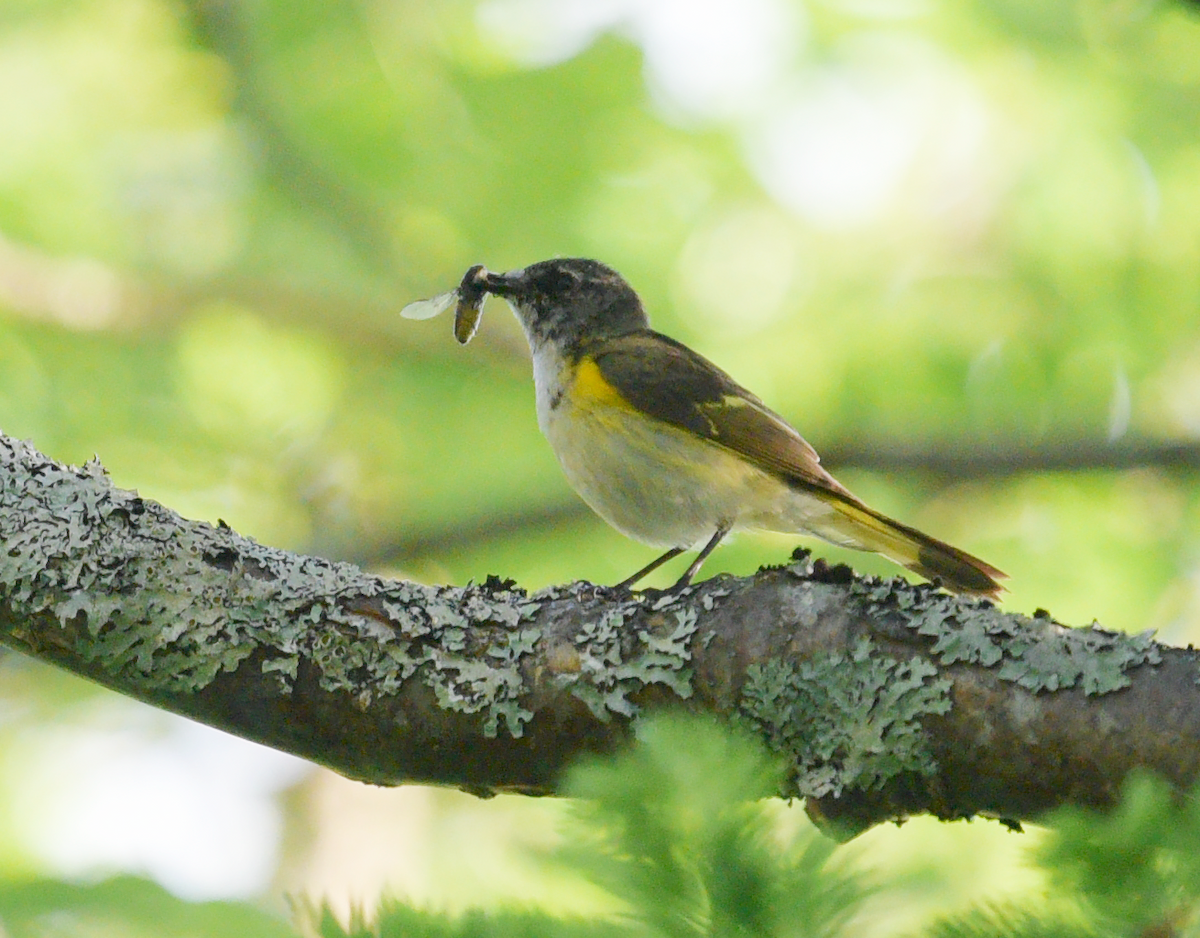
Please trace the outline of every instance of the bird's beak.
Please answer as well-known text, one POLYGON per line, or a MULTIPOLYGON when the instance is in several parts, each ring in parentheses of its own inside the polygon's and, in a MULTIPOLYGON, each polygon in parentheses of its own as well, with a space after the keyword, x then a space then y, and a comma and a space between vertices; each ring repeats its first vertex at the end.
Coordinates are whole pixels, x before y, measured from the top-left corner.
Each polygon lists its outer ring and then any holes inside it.
POLYGON ((520 293, 525 284, 525 268, 521 268, 502 273, 487 272, 485 289, 492 294, 502 297, 511 297, 520 293))

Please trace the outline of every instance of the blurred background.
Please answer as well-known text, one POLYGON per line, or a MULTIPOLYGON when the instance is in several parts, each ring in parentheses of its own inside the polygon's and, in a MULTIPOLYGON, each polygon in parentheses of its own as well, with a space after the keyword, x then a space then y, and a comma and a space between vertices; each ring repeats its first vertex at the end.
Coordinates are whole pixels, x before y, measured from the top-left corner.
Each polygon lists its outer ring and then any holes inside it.
MULTIPOLYGON (((397 317, 405 303, 452 288, 471 263, 503 270, 557 255, 591 255, 619 269, 642 295, 656 327, 707 354, 796 424, 843 482, 877 508, 979 555, 1011 574, 1007 608, 1190 642, 1200 638, 1200 4, 1135 0, 6 0, 0 6, 0 428, 69 463, 99 456, 117 484, 272 545, 357 563, 379 573, 458 584, 499 573, 531 589, 576 578, 615 583, 654 555, 606 527, 573 496, 536 427, 526 345, 504 304, 492 300, 473 344, 457 346, 447 317, 415 323, 397 317)), ((0 660, 0 877, 87 880, 122 871, 148 877, 184 899, 247 898, 281 910, 286 892, 328 896, 342 909, 386 890, 440 908, 508 898, 557 906, 583 901, 533 861, 527 848, 551 842, 561 804, 415 788, 377 790, 133 703, 10 653, 0 660)), ((1019 855, 1028 841, 990 824, 914 823, 861 837, 869 858, 912 867, 911 905, 891 910, 873 933, 894 934, 933 909, 1032 887, 1019 855)), ((741 574, 786 558, 797 539, 743 535, 704 568, 741 574)), ((888 562, 817 545, 818 555, 891 576, 888 562)))

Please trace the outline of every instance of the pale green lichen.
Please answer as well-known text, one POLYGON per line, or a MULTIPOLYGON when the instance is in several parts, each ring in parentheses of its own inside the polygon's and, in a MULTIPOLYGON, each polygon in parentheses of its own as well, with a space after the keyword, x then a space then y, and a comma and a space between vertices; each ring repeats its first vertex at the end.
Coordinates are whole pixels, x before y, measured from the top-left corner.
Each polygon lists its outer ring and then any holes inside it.
MULTIPOLYGON (((252 665, 269 677, 268 688, 289 695, 302 674, 311 674, 323 691, 348 694, 361 708, 398 693, 412 682, 423 682, 443 708, 481 716, 481 732, 494 737, 502 726, 517 737, 531 718, 527 676, 537 672, 542 631, 530 621, 560 590, 532 599, 498 579, 460 589, 381 580, 353 567, 265 547, 224 527, 185 521, 159 504, 113 487, 98 462, 79 469, 58 465, 26 445, 0 437, 0 590, 19 617, 51 612, 63 629, 50 640, 91 663, 129 692, 154 699, 199 693, 225 672, 252 665)), ((686 698, 691 692, 690 646, 698 622, 690 603, 695 587, 659 596, 639 594, 614 603, 606 590, 581 585, 567 590, 564 614, 571 615, 602 593, 604 613, 566 640, 581 665, 555 676, 601 718, 636 713, 636 693, 658 685, 686 698)), ((710 586, 700 595, 709 610, 723 591, 710 586)))
POLYGON ((520 665, 533 651, 539 632, 523 626, 539 605, 497 580, 459 590, 385 581, 347 565, 270 549, 220 526, 185 521, 158 504, 112 486, 98 461, 77 469, 54 463, 26 444, 0 436, 0 590, 17 615, 54 614, 73 652, 143 693, 193 694, 257 653, 264 673, 276 675, 278 693, 290 693, 303 659, 314 665, 321 688, 349 693, 364 707, 377 697, 395 694, 407 680, 422 680, 445 707, 484 715, 483 732, 495 736, 502 717, 509 732, 518 737, 531 714, 518 703, 525 690, 520 665), (365 608, 368 601, 383 609, 387 620, 365 608))
POLYGON ((1150 632, 1132 636, 1097 628, 1067 628, 1043 614, 1033 618, 1018 614, 1001 612, 989 603, 944 595, 929 588, 874 581, 855 584, 851 589, 866 600, 871 616, 882 616, 893 610, 902 614, 906 626, 918 634, 934 640, 930 650, 943 666, 963 662, 995 669, 998 677, 1034 692, 1080 687, 1088 695, 1103 695, 1130 685, 1128 671, 1141 665, 1159 663, 1162 658, 1150 632))
POLYGON ((697 613, 683 603, 691 588, 677 593, 668 593, 651 602, 642 593, 608 606, 602 614, 584 621, 570 638, 575 653, 574 668, 554 674, 554 683, 585 704, 598 719, 607 721, 614 714, 630 718, 639 712, 632 695, 650 685, 664 685, 683 699, 692 694, 691 641, 697 629, 697 613))
POLYGON ((931 774, 936 768, 920 719, 950 710, 950 681, 936 678, 936 667, 921 658, 895 659, 880 653, 868 639, 861 639, 849 651, 807 660, 797 665, 780 658, 749 666, 738 710, 764 737, 770 746, 791 760, 794 794, 813 797, 836 796, 849 789, 870 790, 903 773, 931 774))
MULTIPOLYGON (((3 505, 0 521, 0 586, 16 610, 29 614, 51 611, 65 627, 77 621, 76 648, 85 660, 103 661, 109 671, 134 674, 148 688, 186 689, 208 684, 219 671, 234 669, 253 650, 245 643, 232 640, 241 623, 233 622, 221 604, 228 591, 204 583, 198 576, 203 547, 182 536, 166 510, 131 493, 113 490, 96 460, 78 469, 56 465, 23 444, 4 441, 15 456, 11 463, 29 470, 25 481, 18 472, 4 473, 0 501, 3 505), (179 546, 192 547, 179 560, 179 546)), ((249 579, 241 585, 249 609, 262 602, 269 595, 260 580, 249 579)))

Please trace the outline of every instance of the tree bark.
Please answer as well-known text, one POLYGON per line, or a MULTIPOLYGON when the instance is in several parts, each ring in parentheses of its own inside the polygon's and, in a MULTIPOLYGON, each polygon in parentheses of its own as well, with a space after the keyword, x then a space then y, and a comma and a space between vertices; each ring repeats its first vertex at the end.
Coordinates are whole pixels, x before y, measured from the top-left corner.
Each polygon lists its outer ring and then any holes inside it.
POLYGON ((869 579, 798 553, 792 564, 742 579, 722 575, 679 591, 624 594, 580 582, 531 595, 498 578, 460 588, 387 580, 338 563, 264 547, 226 527, 185 520, 157 503, 114 487, 96 461, 78 469, 57 464, 24 443, 0 436, 0 642, 136 698, 377 784, 438 783, 477 791, 553 792, 564 768, 582 753, 609 751, 628 739, 637 714, 659 707, 681 707, 756 728, 792 767, 784 796, 807 796, 810 813, 841 834, 918 812, 952 819, 981 813, 1019 822, 1063 804, 1110 805, 1129 772, 1145 767, 1186 788, 1200 776, 1200 694, 1196 652, 1097 629, 1066 629, 1041 613, 1032 619, 900 580, 869 579))

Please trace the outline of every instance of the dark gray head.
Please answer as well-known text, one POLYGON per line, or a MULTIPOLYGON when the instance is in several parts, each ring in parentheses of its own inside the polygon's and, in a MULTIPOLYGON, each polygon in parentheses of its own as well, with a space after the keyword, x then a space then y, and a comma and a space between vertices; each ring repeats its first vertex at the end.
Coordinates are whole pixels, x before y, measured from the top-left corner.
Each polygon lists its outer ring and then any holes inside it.
POLYGON ((513 308, 532 346, 554 341, 565 350, 573 350, 585 339, 612 337, 647 328, 648 320, 636 293, 618 273, 597 261, 583 258, 563 258, 543 261, 524 268, 501 274, 487 273, 484 289, 507 300, 513 308))

